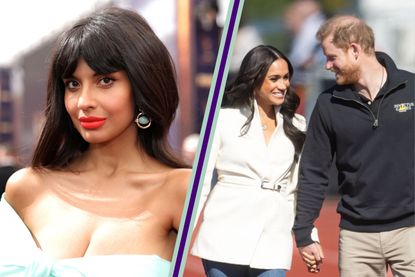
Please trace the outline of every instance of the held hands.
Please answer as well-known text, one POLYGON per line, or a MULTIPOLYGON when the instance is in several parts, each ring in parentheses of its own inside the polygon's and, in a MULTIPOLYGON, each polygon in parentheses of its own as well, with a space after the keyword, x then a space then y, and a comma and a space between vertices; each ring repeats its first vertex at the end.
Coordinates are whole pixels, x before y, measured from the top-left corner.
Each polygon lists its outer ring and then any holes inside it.
POLYGON ((323 251, 319 243, 316 242, 311 244, 304 247, 299 247, 298 249, 300 253, 303 260, 307 267, 309 272, 314 273, 318 273, 320 270, 320 264, 322 264, 323 263, 324 255, 323 251))

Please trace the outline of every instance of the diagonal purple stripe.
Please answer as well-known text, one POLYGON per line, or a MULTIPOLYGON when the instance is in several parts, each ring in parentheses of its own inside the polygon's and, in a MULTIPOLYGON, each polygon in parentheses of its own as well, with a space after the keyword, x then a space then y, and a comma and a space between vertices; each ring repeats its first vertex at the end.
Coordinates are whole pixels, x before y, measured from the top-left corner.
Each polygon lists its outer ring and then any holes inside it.
POLYGON ((181 239, 172 276, 175 277, 179 276, 180 266, 182 261, 191 219, 192 216, 199 183, 205 159, 206 153, 215 113, 218 101, 226 63, 230 47, 231 40, 235 23, 240 1, 238 0, 234 0, 234 4, 232 8, 231 15, 226 36, 217 77, 213 94, 207 122, 197 165, 194 180, 192 186, 191 194, 183 228, 181 239))

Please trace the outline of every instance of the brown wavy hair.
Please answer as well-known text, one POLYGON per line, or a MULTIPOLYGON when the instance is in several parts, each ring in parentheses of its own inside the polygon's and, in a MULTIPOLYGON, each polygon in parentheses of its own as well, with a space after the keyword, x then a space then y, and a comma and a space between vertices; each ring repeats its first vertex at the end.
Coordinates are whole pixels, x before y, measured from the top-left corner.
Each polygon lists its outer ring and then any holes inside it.
MULTIPOLYGON (((279 58, 287 61, 290 81, 294 73, 292 65, 286 56, 275 47, 268 45, 259 45, 248 52, 242 61, 239 71, 234 80, 226 88, 222 102, 222 107, 248 107, 250 111, 248 118, 241 128, 241 135, 245 135, 248 131, 254 115, 254 101, 255 99, 254 92, 260 88, 272 63, 279 58)), ((292 120, 299 105, 300 99, 296 93, 290 89, 288 89, 283 103, 281 107, 280 112, 283 116, 284 121, 283 128, 287 136, 292 142, 295 148, 295 154, 294 158, 297 162, 305 140, 305 133, 294 126, 292 120)))

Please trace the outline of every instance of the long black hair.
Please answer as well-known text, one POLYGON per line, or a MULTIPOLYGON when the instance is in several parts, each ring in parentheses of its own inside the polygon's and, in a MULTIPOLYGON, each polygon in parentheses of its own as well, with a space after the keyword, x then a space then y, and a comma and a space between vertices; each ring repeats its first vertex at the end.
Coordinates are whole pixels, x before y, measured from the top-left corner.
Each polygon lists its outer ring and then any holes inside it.
POLYGON ((32 160, 32 167, 63 168, 78 155, 87 149, 89 145, 74 127, 64 105, 64 93, 65 89, 63 78, 70 76, 76 69, 79 59, 84 59, 90 68, 98 74, 106 74, 122 70, 126 73, 131 84, 134 101, 133 105, 136 111, 140 110, 152 119, 152 124, 148 129, 142 130, 137 128, 138 142, 148 155, 171 167, 182 167, 183 163, 173 154, 167 141, 167 133, 175 115, 179 99, 176 81, 176 74, 172 60, 166 48, 143 18, 135 12, 115 7, 111 7, 93 14, 80 20, 60 38, 52 58, 48 80, 47 105, 45 110, 46 122, 44 126, 32 160))
MULTIPOLYGON (((227 85, 222 102, 222 107, 248 107, 250 112, 246 121, 241 128, 241 135, 245 135, 248 131, 254 115, 254 107, 255 93, 261 86, 272 63, 279 58, 287 61, 290 81, 294 73, 292 65, 286 56, 280 51, 273 46, 265 45, 259 45, 248 52, 242 61, 239 71, 233 80, 227 85)), ((292 142, 295 148, 295 154, 294 158, 297 162, 305 140, 305 133, 301 131, 293 124, 292 120, 299 105, 300 99, 296 93, 289 88, 286 93, 285 98, 280 110, 284 120, 283 129, 287 136, 292 142)))

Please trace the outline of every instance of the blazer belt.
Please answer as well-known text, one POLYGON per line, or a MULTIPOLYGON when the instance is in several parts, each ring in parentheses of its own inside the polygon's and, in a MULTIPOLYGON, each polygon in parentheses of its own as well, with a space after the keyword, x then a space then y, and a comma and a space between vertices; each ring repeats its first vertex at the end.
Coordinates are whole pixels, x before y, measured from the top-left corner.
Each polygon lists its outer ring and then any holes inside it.
POLYGON ((255 179, 251 179, 246 177, 234 176, 221 176, 217 179, 222 183, 229 183, 247 186, 254 187, 260 187, 258 188, 279 192, 285 192, 287 188, 288 182, 289 181, 285 178, 281 180, 277 180, 273 182, 265 178, 261 179, 262 180, 255 179))

